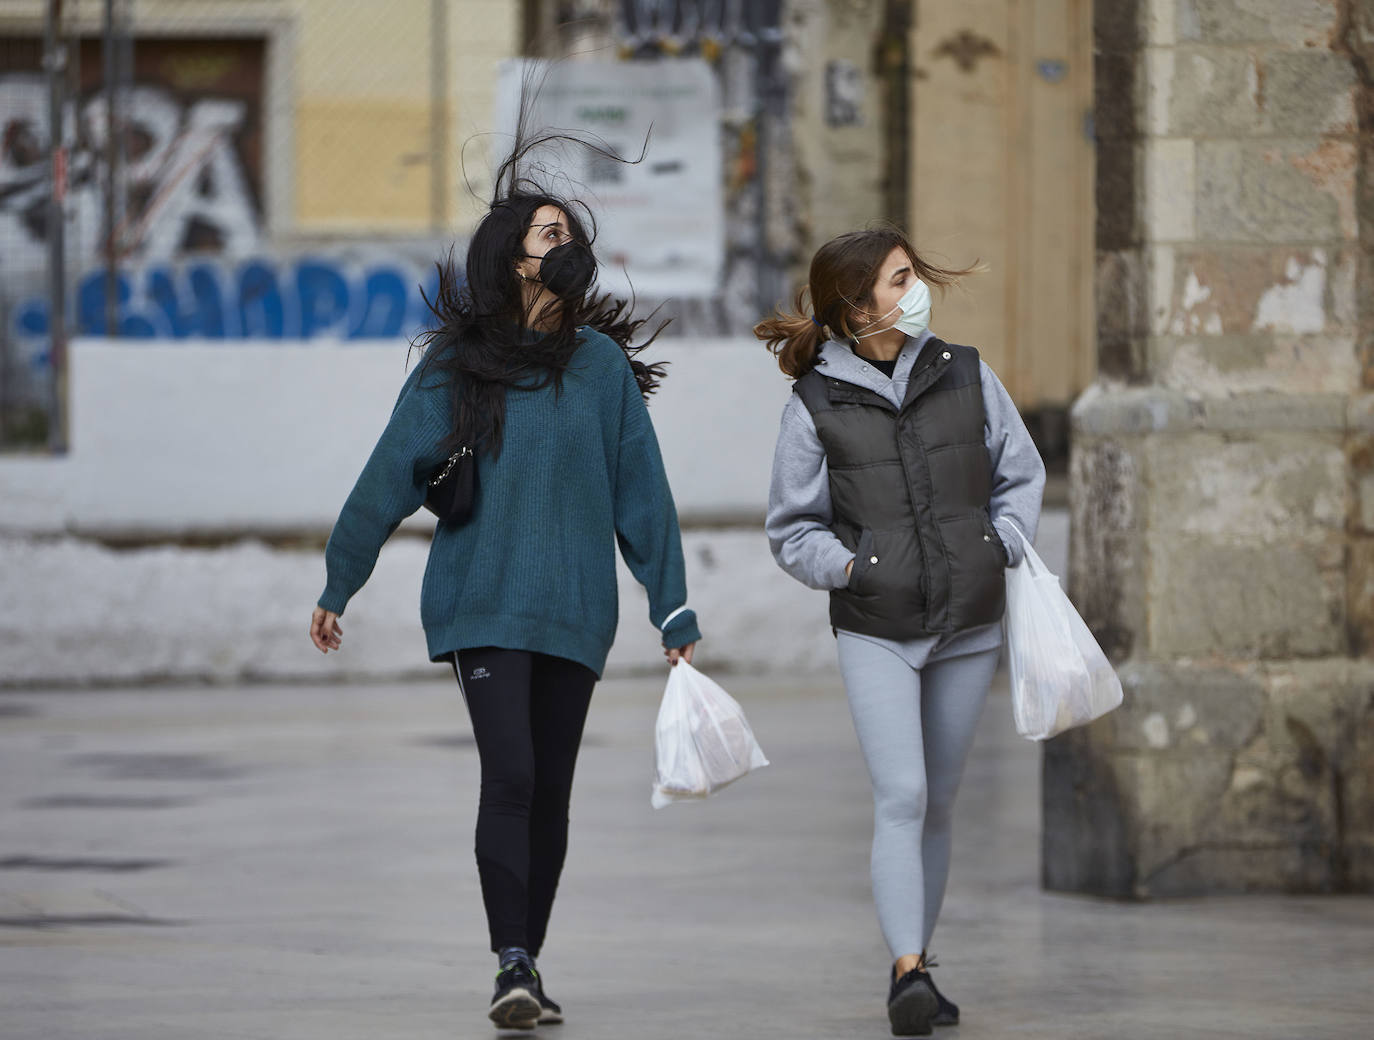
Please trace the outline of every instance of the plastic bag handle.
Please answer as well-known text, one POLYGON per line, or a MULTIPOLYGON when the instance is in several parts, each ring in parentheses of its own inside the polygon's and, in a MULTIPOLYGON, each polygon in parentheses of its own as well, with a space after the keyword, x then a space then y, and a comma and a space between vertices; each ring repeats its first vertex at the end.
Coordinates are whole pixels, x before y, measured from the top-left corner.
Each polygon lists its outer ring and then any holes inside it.
POLYGON ((1021 539, 1023 544, 1022 563, 1026 565, 1029 573, 1040 575, 1049 575, 1053 576, 1038 555, 1034 551, 1030 541, 1016 523, 1008 517, 1001 518, 1021 539))

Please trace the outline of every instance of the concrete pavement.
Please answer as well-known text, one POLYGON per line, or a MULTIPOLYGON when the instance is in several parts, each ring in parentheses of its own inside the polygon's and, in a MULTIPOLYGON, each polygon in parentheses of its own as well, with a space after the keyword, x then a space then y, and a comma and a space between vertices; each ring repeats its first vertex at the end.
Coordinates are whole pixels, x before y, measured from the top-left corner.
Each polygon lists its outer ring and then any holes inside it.
MULTIPOLYGON (((266 686, 0 693, 0 1036, 7 1040, 494 1038, 484 1013, 493 972, 470 847, 479 769, 465 714, 451 679, 402 685, 266 686)), ((574 796, 572 848, 541 969, 569 1020, 537 1035, 565 1040, 679 1040, 683 1038, 885 1038, 886 960, 870 901, 867 861, 872 819, 868 783, 835 674, 719 678, 744 703, 772 765, 704 803, 650 810, 651 739, 661 677, 604 682, 595 698, 574 796)), ((1038 748, 1015 737, 1002 677, 986 711, 959 803, 953 876, 935 947, 940 987, 964 1007, 965 1022, 945 1040, 999 1037, 1365 1038, 1374 1035, 1374 899, 1249 897, 1132 906, 1038 890, 1038 748)))

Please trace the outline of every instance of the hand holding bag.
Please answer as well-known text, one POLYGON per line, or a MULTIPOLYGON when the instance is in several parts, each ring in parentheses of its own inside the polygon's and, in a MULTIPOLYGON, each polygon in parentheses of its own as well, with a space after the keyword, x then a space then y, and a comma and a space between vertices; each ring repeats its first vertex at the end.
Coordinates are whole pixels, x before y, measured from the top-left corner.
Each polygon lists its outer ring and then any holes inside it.
POLYGON ((679 800, 704 798, 753 770, 769 764, 752 732, 741 707, 725 690, 681 659, 670 670, 656 725, 656 776, 650 803, 657 809, 679 800))
POLYGON ((1018 733, 1029 740, 1044 740, 1102 716, 1122 704, 1123 692, 1120 680, 1062 588, 1057 576, 1050 572, 1018 527, 1012 525, 1025 550, 1021 563, 1005 572, 1007 603, 1005 619, 1014 719, 1018 733))
POLYGON ((454 525, 466 522, 471 515, 475 504, 476 486, 476 459, 471 447, 463 446, 449 458, 438 474, 429 481, 424 506, 436 515, 441 523, 454 525))

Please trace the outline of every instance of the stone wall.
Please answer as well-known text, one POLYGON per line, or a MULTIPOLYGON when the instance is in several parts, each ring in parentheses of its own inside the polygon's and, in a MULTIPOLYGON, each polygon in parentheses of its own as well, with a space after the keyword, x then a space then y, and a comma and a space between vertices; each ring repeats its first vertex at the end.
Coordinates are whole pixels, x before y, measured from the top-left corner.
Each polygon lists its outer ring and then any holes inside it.
POLYGON ((1374 6, 1363 0, 1098 0, 1096 18, 1099 381, 1073 408, 1071 572, 1075 602, 1121 669, 1125 706, 1102 722, 1050 743, 1045 754, 1043 874, 1046 887, 1134 897, 1248 889, 1321 891, 1374 889, 1374 75, 1374 6))

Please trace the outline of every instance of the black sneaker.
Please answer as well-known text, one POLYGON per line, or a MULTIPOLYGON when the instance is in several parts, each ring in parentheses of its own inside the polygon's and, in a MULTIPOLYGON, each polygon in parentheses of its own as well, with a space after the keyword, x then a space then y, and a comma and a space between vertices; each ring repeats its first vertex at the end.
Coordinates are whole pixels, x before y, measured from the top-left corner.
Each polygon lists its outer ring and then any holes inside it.
POLYGON ((559 1024, 564 1021, 561 1006, 547 996, 542 987, 542 977, 536 970, 535 974, 536 998, 540 1005, 541 1011, 537 1021, 537 1025, 546 1025, 559 1024))
POLYGON ((932 1020, 939 1007, 928 973, 916 967, 898 978, 894 964, 888 1002, 888 1011, 892 1034, 899 1037, 914 1036, 929 1036, 932 1032, 932 1020))
POLYGON ((944 996, 937 988, 931 976, 927 972, 927 980, 936 997, 938 1004, 938 1009, 932 1019, 932 1026, 943 1026, 958 1025, 960 1012, 958 1006, 944 996))
POLYGON ((533 1029, 541 1016, 541 1007, 538 997, 538 979, 534 972, 523 962, 516 962, 497 973, 495 990, 489 1011, 489 1018, 497 1025, 503 1028, 520 1029, 533 1029))

